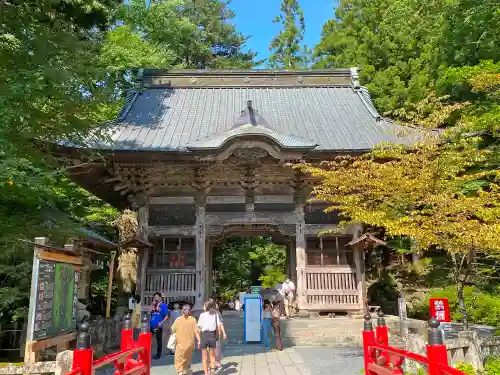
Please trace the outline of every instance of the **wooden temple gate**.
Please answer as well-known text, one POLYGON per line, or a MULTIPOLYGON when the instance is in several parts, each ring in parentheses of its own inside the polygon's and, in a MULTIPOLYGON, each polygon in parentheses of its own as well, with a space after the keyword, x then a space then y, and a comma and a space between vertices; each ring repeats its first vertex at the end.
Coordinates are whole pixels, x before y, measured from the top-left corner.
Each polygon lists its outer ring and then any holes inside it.
POLYGON ((89 148, 97 148, 104 157, 89 161, 82 149, 60 146, 57 153, 73 163, 71 176, 76 182, 103 199, 120 208, 132 208, 138 211, 141 236, 153 244, 152 249, 138 249, 137 286, 144 303, 148 304, 156 291, 163 292, 167 300, 182 299, 193 301, 197 310, 211 294, 212 273, 211 254, 214 243, 224 236, 279 234, 289 245, 289 274, 296 283, 299 308, 323 311, 359 311, 363 309, 363 250, 348 245, 361 234, 361 228, 349 227, 330 235, 318 237, 319 232, 337 228, 339 217, 334 213, 323 213, 325 206, 319 202, 308 204, 309 195, 315 181, 287 165, 305 161, 317 165, 344 155, 362 154, 381 141, 409 143, 397 135, 398 126, 381 118, 372 104, 367 90, 360 86, 356 68, 347 69, 300 71, 184 71, 140 70, 135 87, 127 96, 125 106, 117 119, 109 123, 112 143, 89 144, 89 148))
MULTIPOLYGON (((360 250, 349 248, 348 243, 360 234, 359 228, 348 227, 343 231, 334 235, 317 236, 322 231, 335 228, 339 220, 334 214, 323 214, 324 205, 318 204, 305 204, 292 195, 255 195, 251 203, 246 196, 216 196, 206 193, 203 206, 197 204, 195 197, 186 196, 170 197, 151 197, 143 209, 148 211, 148 239, 154 246, 142 253, 140 262, 144 272, 139 283, 143 301, 149 305, 155 292, 161 292, 167 300, 190 300, 200 309, 202 302, 212 294, 212 249, 216 241, 225 236, 279 235, 281 244, 288 244, 288 268, 290 277, 297 284, 299 309, 322 311, 360 311, 363 307, 361 278, 363 258, 360 250)), ((290 169, 291 176, 297 175, 290 169)))

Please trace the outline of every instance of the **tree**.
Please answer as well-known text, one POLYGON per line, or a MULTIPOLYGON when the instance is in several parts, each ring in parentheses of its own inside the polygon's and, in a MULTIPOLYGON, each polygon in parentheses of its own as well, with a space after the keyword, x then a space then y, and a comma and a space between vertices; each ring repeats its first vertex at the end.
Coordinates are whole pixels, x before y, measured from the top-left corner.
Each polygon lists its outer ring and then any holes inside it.
POLYGON ((92 215, 94 220, 102 217, 99 212, 109 215, 112 209, 73 184, 58 170, 49 149, 52 144, 63 141, 81 144, 92 134, 97 137, 104 137, 94 125, 112 116, 119 106, 110 99, 110 87, 101 84, 106 78, 106 71, 99 66, 99 48, 109 21, 112 9, 119 2, 112 0, 98 2, 89 0, 77 1, 62 0, 58 1, 16 2, 1 2, 0 7, 3 22, 0 26, 0 73, 3 77, 0 83, 0 175, 0 248, 2 252, 0 263, 0 321, 25 318, 29 299, 32 253, 32 246, 23 242, 43 234, 50 236, 54 243, 62 243, 67 237, 75 235, 74 229, 88 222, 87 215, 92 215))
POLYGON ((336 11, 335 17, 324 25, 321 40, 315 49, 315 67, 321 68, 334 67, 359 66, 362 70, 360 76, 362 81, 371 91, 376 105, 382 112, 411 107, 422 100, 433 90, 441 72, 447 68, 463 65, 477 65, 481 60, 498 59, 499 34, 491 31, 498 27, 500 8, 498 3, 487 0, 474 1, 468 0, 461 0, 446 2, 431 0, 418 1, 410 0, 397 1, 393 0, 342 0, 336 11))
MULTIPOLYGON (((251 51, 243 51, 244 44, 248 38, 239 33, 231 22, 235 15, 226 1, 211 0, 202 2, 185 0, 163 1, 154 2, 148 8, 143 0, 133 0, 128 4, 122 6, 118 16, 134 33, 156 49, 157 53, 164 57, 153 61, 146 61, 154 66, 145 65, 141 67, 170 67, 198 69, 233 68, 252 68, 255 64, 254 59, 256 54, 251 51), (167 65, 156 66, 163 63, 167 65)), ((130 46, 125 46, 130 51, 126 53, 136 57, 138 64, 134 67, 139 67, 141 56, 130 46)))
POLYGON ((298 0, 282 0, 281 7, 281 14, 272 21, 275 23, 281 23, 282 29, 276 37, 271 42, 269 48, 271 52, 269 59, 269 66, 275 69, 296 69, 305 67, 307 63, 307 48, 300 46, 304 38, 305 24, 304 14, 299 4, 298 0))
POLYGON ((272 283, 272 288, 278 282, 285 277, 286 261, 286 251, 283 246, 272 243, 271 238, 261 237, 229 238, 226 243, 214 248, 213 269, 214 268, 217 291, 223 298, 234 298, 239 291, 245 291, 255 282, 261 281, 264 287, 269 287, 272 283))

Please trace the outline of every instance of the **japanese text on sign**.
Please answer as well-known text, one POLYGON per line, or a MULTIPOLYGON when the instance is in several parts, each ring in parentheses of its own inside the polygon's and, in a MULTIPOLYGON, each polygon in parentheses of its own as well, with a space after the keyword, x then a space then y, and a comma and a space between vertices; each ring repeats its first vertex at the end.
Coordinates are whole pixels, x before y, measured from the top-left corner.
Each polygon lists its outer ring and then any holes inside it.
POLYGON ((450 315, 448 299, 446 298, 430 298, 430 314, 431 318, 434 318, 441 322, 450 322, 450 315))

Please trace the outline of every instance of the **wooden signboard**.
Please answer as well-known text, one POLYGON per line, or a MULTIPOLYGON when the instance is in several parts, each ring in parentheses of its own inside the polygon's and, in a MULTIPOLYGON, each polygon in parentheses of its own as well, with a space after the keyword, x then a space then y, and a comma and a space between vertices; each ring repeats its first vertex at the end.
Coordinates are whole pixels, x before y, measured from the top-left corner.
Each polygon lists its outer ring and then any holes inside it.
POLYGON ((75 256, 62 249, 55 248, 45 245, 46 238, 36 238, 36 242, 33 265, 29 312, 27 336, 27 344, 38 346, 42 346, 42 341, 48 341, 52 338, 64 336, 68 333, 76 331, 78 312, 78 284, 80 269, 83 263, 79 256, 75 256))
POLYGON ((35 312, 33 328, 33 340, 38 340, 56 336, 65 333, 76 330, 78 305, 78 294, 77 287, 79 275, 79 267, 75 265, 43 260, 38 261, 38 273, 35 302, 35 312))

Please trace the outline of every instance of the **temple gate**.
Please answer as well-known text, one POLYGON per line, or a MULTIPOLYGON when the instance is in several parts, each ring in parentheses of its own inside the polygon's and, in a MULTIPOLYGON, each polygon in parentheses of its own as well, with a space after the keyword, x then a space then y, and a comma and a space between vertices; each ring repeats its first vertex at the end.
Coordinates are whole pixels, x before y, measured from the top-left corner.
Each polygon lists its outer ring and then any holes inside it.
POLYGON ((72 178, 82 186, 117 207, 132 207, 138 210, 141 236, 153 244, 151 249, 139 249, 137 287, 145 304, 150 303, 155 291, 162 292, 168 300, 185 298, 201 310, 203 301, 211 295, 211 248, 222 236, 278 234, 289 243, 289 273, 297 287, 298 306, 301 310, 358 312, 363 309, 363 250, 348 246, 349 242, 360 236, 362 228, 352 226, 318 238, 318 232, 337 228, 340 219, 336 213, 323 213, 325 205, 320 202, 307 203, 314 181, 288 165, 302 161, 319 164, 340 155, 364 153, 381 141, 408 142, 395 134, 398 126, 381 118, 373 106, 367 91, 359 85, 356 68, 349 69, 308 71, 186 71, 140 70, 135 90, 128 94, 125 108, 109 126, 112 143, 93 144, 91 148, 99 149, 105 160, 83 163, 82 149, 61 146, 58 153, 74 161, 72 178))

